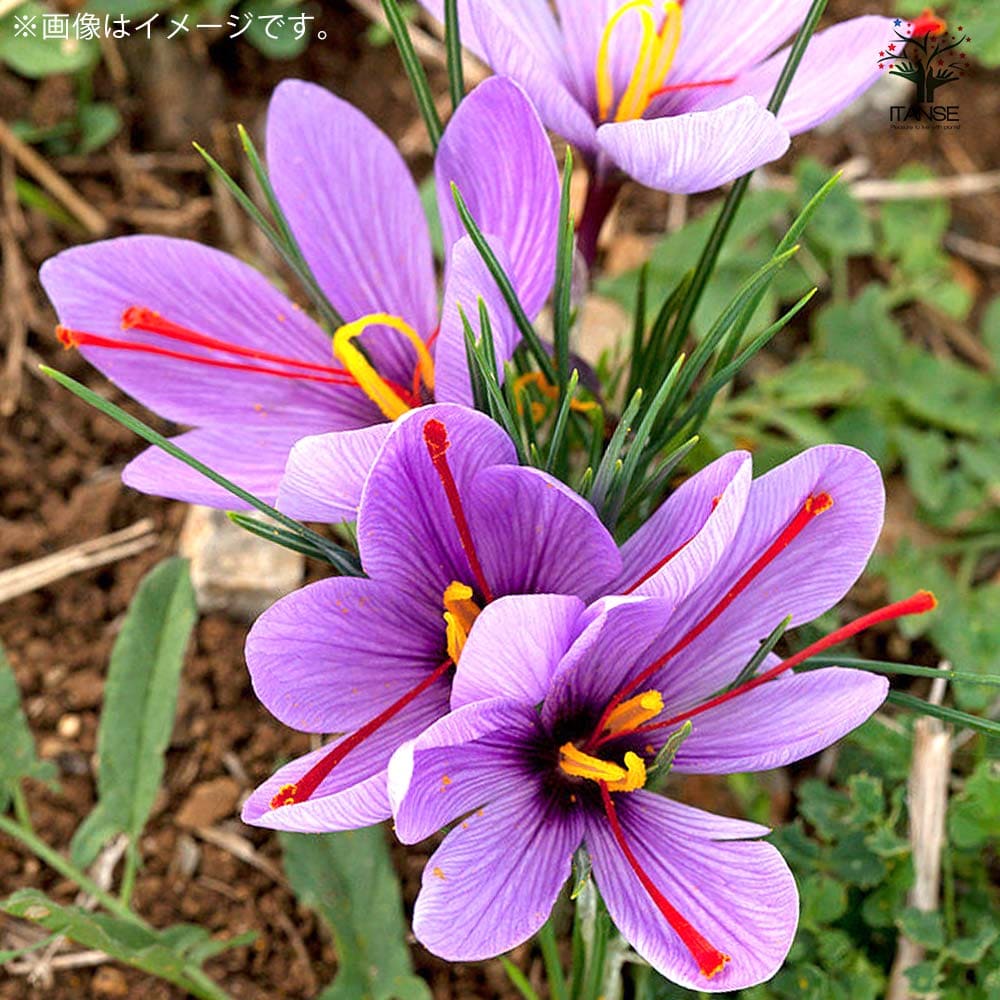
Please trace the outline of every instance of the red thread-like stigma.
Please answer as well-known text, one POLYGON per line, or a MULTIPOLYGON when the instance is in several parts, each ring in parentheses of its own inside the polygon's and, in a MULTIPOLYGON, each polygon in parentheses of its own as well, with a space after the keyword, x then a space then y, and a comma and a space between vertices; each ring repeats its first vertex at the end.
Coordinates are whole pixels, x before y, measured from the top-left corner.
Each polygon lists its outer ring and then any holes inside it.
POLYGON ((432 463, 442 484, 463 549, 467 557, 481 595, 487 603, 493 601, 493 594, 488 584, 476 551, 459 492, 448 462, 447 454, 450 444, 445 425, 437 419, 430 419, 423 426, 423 438, 432 463))
POLYGON ((274 809, 308 800, 327 776, 345 757, 443 676, 452 665, 452 660, 446 659, 424 679, 381 713, 339 743, 295 783, 283 785, 270 802, 270 807, 274 809))
POLYGON ((657 908, 680 939, 698 965, 700 971, 707 979, 711 979, 731 960, 729 956, 710 944, 705 937, 694 928, 691 923, 676 910, 659 890, 642 867, 627 841, 606 783, 600 782, 602 803, 614 837, 620 849, 645 890, 657 908))
POLYGON ((615 708, 632 693, 641 687, 673 657, 680 652, 712 625, 733 602, 774 559, 783 552, 811 521, 831 508, 834 502, 828 493, 822 492, 809 497, 795 516, 767 548, 714 607, 672 647, 615 694, 605 710, 586 745, 588 750, 601 743, 607 719, 615 708))
POLYGON ((877 624, 910 615, 927 613, 937 607, 937 599, 931 591, 921 590, 905 600, 877 609, 839 628, 768 670, 750 679, 737 687, 722 693, 693 708, 665 720, 641 726, 631 731, 628 735, 672 727, 766 683, 807 660, 877 624))

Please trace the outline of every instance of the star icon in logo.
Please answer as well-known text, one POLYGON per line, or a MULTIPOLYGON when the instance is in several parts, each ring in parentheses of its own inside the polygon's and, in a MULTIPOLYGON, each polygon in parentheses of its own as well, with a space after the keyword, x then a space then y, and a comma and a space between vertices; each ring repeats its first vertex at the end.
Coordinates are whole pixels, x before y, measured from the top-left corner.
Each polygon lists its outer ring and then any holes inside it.
POLYGON ((897 18, 893 22, 895 27, 898 27, 902 24, 901 19, 897 18))
POLYGON ((891 44, 887 47, 890 52, 894 52, 896 48, 895 44, 891 44))

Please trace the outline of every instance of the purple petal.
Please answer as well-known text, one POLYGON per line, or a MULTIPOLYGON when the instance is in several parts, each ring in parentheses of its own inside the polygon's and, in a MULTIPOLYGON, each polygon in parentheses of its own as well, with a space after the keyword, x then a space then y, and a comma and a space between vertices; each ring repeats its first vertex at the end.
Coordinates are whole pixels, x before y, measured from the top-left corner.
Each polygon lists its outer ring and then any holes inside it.
POLYGON ((449 249, 467 233, 454 205, 451 186, 454 182, 481 230, 495 240, 509 256, 509 275, 527 314, 533 319, 549 296, 554 279, 560 192, 560 182, 553 152, 539 117, 524 91, 510 79, 492 78, 479 85, 461 104, 444 132, 434 164, 445 247, 449 249))
POLYGON ((545 700, 555 668, 576 637, 585 605, 576 597, 544 594, 540 595, 503 597, 487 606, 475 623, 462 654, 452 687, 452 708, 457 709, 469 703, 495 698, 508 698, 532 707, 545 700))
MULTIPOLYGON (((502 5, 496 5, 499 13, 511 24, 512 30, 517 30, 525 35, 526 43, 536 47, 538 52, 555 62, 559 60, 561 44, 558 28, 545 0, 506 0, 502 5)), ((458 0, 459 32, 463 45, 483 59, 483 43, 476 29, 475 8, 487 5, 478 0, 458 0)), ((443 25, 445 20, 444 0, 420 0, 422 6, 443 25)))
MULTIPOLYGON (((154 236, 129 236, 71 248, 44 263, 40 277, 63 325, 78 331, 232 363, 274 368, 267 363, 204 349, 133 329, 122 330, 123 313, 132 306, 150 309, 171 322, 213 338, 315 364, 333 365, 330 340, 305 314, 269 284, 262 275, 234 257, 190 241, 154 236)), ((260 374, 158 356, 146 352, 83 346, 80 353, 125 391, 162 416, 184 424, 295 427, 303 434, 360 426, 378 419, 378 412, 358 389, 260 374)))
MULTIPOLYGON (((436 317, 436 288, 428 229, 416 185, 392 141, 353 106, 319 86, 296 80, 286 80, 274 91, 269 108, 267 126, 267 161, 272 184, 305 258, 326 295, 347 321, 381 311, 401 317, 425 337, 434 329, 436 317)), ((398 334, 369 335, 363 340, 383 374, 395 377, 408 370, 411 376, 416 361, 412 349, 398 334)))
MULTIPOLYGON (((605 818, 593 816, 587 822, 586 843, 592 859, 594 875, 614 923, 641 956, 670 981, 693 990, 723 992, 747 987, 767 980, 780 968, 794 937, 798 915, 798 900, 794 877, 774 846, 759 842, 719 842, 692 835, 687 826, 691 813, 656 795, 641 791, 615 796, 615 805, 625 838, 642 868, 669 903, 713 946, 731 958, 712 979, 705 976, 683 942, 657 908, 622 853, 605 818)), ((735 829, 729 836, 743 836, 735 829)))
MULTIPOLYGON (((439 617, 422 614, 405 592, 391 585, 360 578, 333 578, 311 584, 279 600, 258 619, 247 638, 246 658, 256 696, 275 717, 294 729, 316 733, 347 732, 375 717, 427 677, 445 659, 445 628, 439 617)), ((447 694, 449 684, 442 679, 439 689, 447 694)))
MULTIPOLYGON (((741 0, 713 0, 713 2, 686 5, 684 9, 684 32, 666 84, 731 77, 754 65, 769 55, 801 26, 809 10, 810 0, 754 0, 753 4, 741 0)), ((771 96, 768 92, 763 103, 771 96)))
MULTIPOLYGON (((469 372, 463 313, 477 341, 482 335, 478 302, 481 298, 488 311, 496 356, 498 378, 502 383, 504 376, 504 365, 512 356, 521 339, 521 334, 500 291, 481 256, 467 235, 454 244, 450 257, 439 332, 435 347, 435 396, 439 401, 458 403, 471 407, 474 399, 469 372)), ((506 274, 511 274, 510 259, 502 246, 490 244, 506 274)))
POLYGON ((389 764, 388 785, 397 837, 404 843, 417 843, 461 817, 496 799, 518 792, 536 781, 530 770, 524 747, 537 733, 538 721, 534 708, 505 699, 492 699, 453 711, 396 751, 389 764))
POLYGON ((382 821, 390 815, 385 771, 392 753, 402 744, 416 736, 447 711, 446 687, 427 691, 383 726, 337 764, 307 801, 272 809, 270 803, 285 785, 295 784, 340 741, 335 741, 284 766, 253 792, 244 805, 242 815, 244 822, 273 829, 315 833, 358 828, 382 821))
MULTIPOLYGON (((274 502, 288 454, 300 434, 295 428, 279 427, 275 429, 222 427, 200 428, 171 439, 199 460, 246 490, 269 503, 274 502)), ((153 446, 142 452, 125 467, 121 478, 126 485, 141 492, 227 510, 247 510, 251 506, 179 460, 153 446)))
POLYGON ((649 187, 675 193, 697 193, 715 188, 783 155, 791 142, 787 132, 754 98, 744 97, 712 110, 658 118, 605 124, 598 129, 598 140, 602 150, 628 174, 649 187))
POLYGON ((414 911, 413 928, 416 936, 432 953, 451 961, 474 961, 498 955, 526 941, 542 926, 571 870, 572 856, 582 838, 582 822, 578 813, 563 813, 543 798, 538 789, 525 781, 515 793, 484 806, 451 831, 426 865, 414 911))
POLYGON ((536 469, 513 466, 486 468, 474 478, 469 499, 469 522, 486 578, 495 594, 540 593, 573 594, 585 599, 601 592, 620 570, 621 560, 617 546, 589 503, 556 479, 536 469))
POLYGON ((471 7, 471 21, 480 40, 481 56, 497 73, 511 78, 523 87, 533 102, 546 126, 564 137, 586 154, 594 154, 597 148, 592 114, 573 94, 574 81, 560 42, 555 50, 549 45, 548 33, 543 27, 545 19, 519 20, 502 6, 488 3, 477 3, 471 7))
POLYGON ((622 547, 623 572, 609 589, 611 593, 634 593, 638 596, 661 596, 678 603, 707 577, 722 556, 737 529, 744 510, 752 474, 752 462, 747 452, 733 452, 722 457, 689 479, 673 493, 622 547))
MULTIPOLYGON (((875 54, 893 36, 892 21, 886 17, 866 16, 845 21, 815 35, 809 45, 778 115, 778 122, 793 135, 806 131, 831 118, 849 105, 880 77, 875 54)), ((740 95, 748 94, 762 102, 767 102, 788 57, 787 48, 760 65, 740 75, 733 84, 703 95, 698 107, 717 106, 740 95)))
POLYGON ((358 521, 358 537, 363 566, 369 576, 410 589, 413 598, 441 611, 443 590, 453 581, 476 584, 442 482, 432 463, 423 436, 425 426, 434 419, 445 425, 450 445, 445 455, 464 508, 470 502, 472 481, 478 472, 493 465, 516 463, 515 447, 502 429, 485 415, 451 404, 438 404, 412 411, 396 421, 372 469, 364 489, 358 521))
MULTIPOLYGON (((860 575, 873 549, 882 524, 884 496, 880 472, 874 462, 862 452, 843 446, 830 445, 812 448, 753 482, 743 520, 725 555, 709 579, 679 607, 657 646, 649 651, 650 662, 696 628, 790 524, 809 498, 826 491, 834 501, 831 507, 808 522, 799 535, 761 570, 720 616, 670 660, 669 675, 676 679, 685 678, 683 696, 704 696, 733 681, 763 639, 789 614, 794 625, 810 621, 836 604, 860 575)), ((671 701, 676 704, 682 692, 673 691, 671 701)))
MULTIPOLYGON (((627 684, 651 661, 646 651, 653 639, 664 631, 670 620, 673 604, 660 598, 613 597, 603 599, 592 606, 581 623, 585 625, 555 671, 550 690, 542 710, 542 719, 548 723, 578 712, 600 712, 613 696, 627 684)), ((638 694, 655 686, 651 682, 639 689, 638 694)))
POLYGON ((675 760, 675 769, 681 773, 730 773, 771 769, 793 762, 827 747, 865 721, 885 699, 889 687, 887 679, 864 671, 830 668, 802 674, 785 676, 755 688, 693 718, 691 733, 682 744, 675 760))
POLYGON ((290 452, 277 496, 277 509, 301 520, 332 523, 355 520, 365 480, 391 429, 391 423, 383 422, 356 430, 312 436, 299 440, 290 452))

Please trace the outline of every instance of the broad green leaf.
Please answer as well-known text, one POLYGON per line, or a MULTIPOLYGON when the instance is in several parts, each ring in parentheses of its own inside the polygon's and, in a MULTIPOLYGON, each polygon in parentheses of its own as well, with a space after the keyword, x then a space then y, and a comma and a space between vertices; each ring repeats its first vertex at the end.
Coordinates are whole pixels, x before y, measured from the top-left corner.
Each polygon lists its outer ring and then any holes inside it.
POLYGON ((335 979, 322 994, 321 1000, 431 1000, 427 985, 414 975, 406 941, 407 929, 403 914, 399 883, 391 863, 382 826, 364 829, 324 835, 281 834, 285 870, 292 887, 303 904, 315 910, 327 923, 333 935, 338 958, 338 971, 335 979))
POLYGON ((940 980, 940 973, 937 963, 930 961, 923 961, 905 970, 905 975, 909 983, 911 994, 918 996, 932 995, 937 993, 940 980))
MULTIPOLYGON (((40 891, 33 889, 21 889, 0 903, 0 909, 9 915, 30 921, 58 933, 87 948, 99 950, 129 965, 154 975, 207 1000, 227 1000, 227 995, 201 976, 199 982, 192 981, 192 973, 197 975, 199 970, 192 968, 188 958, 170 946, 169 932, 157 932, 136 923, 112 916, 57 904, 40 891)), ((209 937, 208 932, 198 927, 199 937, 209 937)))
POLYGON ((304 51, 308 46, 314 21, 305 21, 305 30, 301 38, 297 37, 295 25, 289 19, 306 13, 305 8, 292 0, 250 0, 241 5, 239 12, 242 17, 252 15, 253 19, 243 37, 268 58, 279 60, 293 59, 304 51), (282 21, 270 21, 271 17, 281 17, 282 21))
POLYGON ((77 118, 80 131, 80 138, 77 149, 78 154, 84 155, 94 152, 110 142, 120 131, 123 123, 120 114, 114 105, 104 102, 96 102, 84 105, 79 110, 77 118))
POLYGON ((944 945, 945 937, 945 931, 943 919, 941 913, 937 911, 923 911, 913 907, 907 907, 899 914, 898 923, 901 930, 911 941, 923 947, 934 950, 939 950, 944 945))
POLYGON ((765 394, 783 406, 794 408, 809 408, 843 403, 855 396, 865 383, 865 375, 858 367, 841 362, 814 358, 806 358, 781 369, 778 373, 759 382, 755 390, 765 394))
POLYGON ((114 647, 108 671, 98 738, 98 804, 74 834, 70 852, 76 865, 89 865, 108 838, 123 831, 135 842, 147 820, 163 775, 165 753, 173 725, 180 675, 185 652, 197 613, 186 560, 170 559, 156 566, 140 583, 114 647))
MULTIPOLYGON (((838 184, 832 189, 807 226, 805 236, 808 243, 819 248, 831 257, 849 257, 871 252, 874 246, 873 228, 864 208, 854 197, 846 185, 838 184)), ((799 186, 800 199, 804 203, 829 180, 830 170, 814 158, 804 158, 795 165, 795 173, 799 186)))
POLYGON ((954 939, 947 946, 948 954, 960 963, 972 965, 981 962, 990 948, 1000 935, 1000 926, 985 924, 977 932, 974 936, 954 939))
POLYGON ((45 781, 53 781, 57 775, 53 763, 40 761, 37 757, 33 738, 21 706, 20 695, 13 672, 8 663, 2 648, 0 646, 0 742, 4 748, 0 756, 0 813, 6 809, 12 793, 23 778, 32 778, 45 781))
POLYGON ((93 40, 82 41, 72 36, 73 32, 68 30, 69 38, 43 38, 43 17, 52 12, 42 5, 30 1, 17 6, 0 21, 0 63, 5 63, 22 76, 36 78, 57 74, 72 73, 88 68, 95 63, 99 55, 98 44, 93 40), (34 36, 30 36, 28 27, 19 29, 17 25, 35 25, 34 36))
POLYGON ((987 760, 980 763, 968 779, 962 792, 950 806, 948 819, 950 838, 956 846, 962 848, 978 848, 1000 837, 1000 765, 987 760))
POLYGON ((806 926, 821 928, 839 919, 847 910, 846 886, 819 873, 814 873, 802 880, 800 888, 801 902, 801 922, 806 926))

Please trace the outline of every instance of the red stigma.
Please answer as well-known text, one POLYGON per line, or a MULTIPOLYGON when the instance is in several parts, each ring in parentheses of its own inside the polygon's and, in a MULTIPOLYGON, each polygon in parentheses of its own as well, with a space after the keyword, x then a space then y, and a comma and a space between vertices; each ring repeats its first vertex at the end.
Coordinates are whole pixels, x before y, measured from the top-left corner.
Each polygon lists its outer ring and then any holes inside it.
POLYGON ((600 782, 602 803, 615 840, 630 866, 654 904, 680 939, 697 964, 702 975, 710 980, 731 960, 730 956, 717 949, 682 916, 663 895, 642 867, 627 841, 617 815, 613 800, 605 782, 600 782))
POLYGON ((731 84, 737 79, 734 75, 730 77, 713 79, 709 80, 670 84, 662 86, 651 93, 650 100, 664 94, 718 86, 725 86, 731 84))
POLYGON ((66 347, 88 346, 111 350, 131 351, 201 365, 276 377, 337 385, 353 386, 357 383, 347 370, 319 363, 305 361, 233 343, 192 330, 167 320, 158 313, 145 307, 131 306, 124 310, 121 320, 121 331, 137 330, 168 340, 215 352, 217 356, 189 352, 139 340, 113 338, 60 326, 55 329, 58 337, 66 347), (262 362, 266 364, 252 364, 247 361, 262 362))
POLYGON ((936 608, 938 603, 934 594, 930 591, 920 590, 907 599, 875 610, 843 626, 768 670, 754 677, 737 687, 718 695, 695 707, 668 719, 636 728, 632 733, 645 732, 674 726, 766 683, 809 659, 875 625, 909 615, 926 613, 936 608))
POLYGON ((458 489, 447 459, 447 452, 450 447, 446 426, 439 420, 431 418, 423 424, 423 438, 432 463, 442 484, 461 543, 482 596, 488 604, 493 600, 493 594, 486 580, 482 566, 479 560, 458 489))
POLYGON ((350 753, 436 682, 452 665, 452 661, 448 658, 424 679, 381 713, 339 743, 295 783, 283 785, 270 802, 270 808, 275 809, 285 805, 297 804, 308 800, 333 769, 350 753))
POLYGON ((607 720, 613 710, 632 693, 642 686, 670 660, 710 627, 763 570, 781 554, 814 518, 829 510, 833 504, 832 497, 825 491, 807 498, 797 514, 716 605, 672 647, 614 695, 601 717, 586 745, 588 749, 600 744, 607 720))

